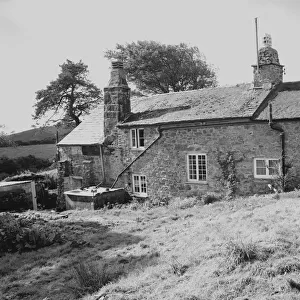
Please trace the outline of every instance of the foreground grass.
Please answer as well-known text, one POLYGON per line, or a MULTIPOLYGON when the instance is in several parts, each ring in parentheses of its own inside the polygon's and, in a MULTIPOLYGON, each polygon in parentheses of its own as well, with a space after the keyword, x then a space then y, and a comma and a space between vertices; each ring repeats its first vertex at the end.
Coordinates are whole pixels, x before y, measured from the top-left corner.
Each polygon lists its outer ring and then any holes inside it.
POLYGON ((300 299, 300 294, 296 286, 300 281, 300 199, 296 193, 282 195, 280 201, 268 196, 253 197, 229 202, 218 202, 211 205, 189 207, 187 200, 176 200, 168 207, 161 207, 149 209, 131 205, 127 208, 102 211, 78 211, 68 212, 68 218, 61 218, 54 213, 39 213, 58 225, 65 231, 66 242, 36 251, 19 254, 8 254, 0 259, 0 299, 74 299, 80 297, 85 300, 178 299, 193 300, 216 299, 300 299), (118 275, 111 278, 97 293, 82 296, 75 271, 81 261, 87 266, 105 265, 116 270, 118 275))

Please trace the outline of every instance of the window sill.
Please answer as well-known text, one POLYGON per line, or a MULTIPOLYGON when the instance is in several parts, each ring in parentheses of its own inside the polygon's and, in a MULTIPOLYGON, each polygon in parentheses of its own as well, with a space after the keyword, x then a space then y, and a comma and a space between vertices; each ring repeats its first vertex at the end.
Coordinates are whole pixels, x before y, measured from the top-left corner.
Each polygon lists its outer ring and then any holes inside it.
POLYGON ((208 185, 208 182, 206 181, 186 181, 185 184, 191 184, 204 185, 208 185))
POLYGON ((141 194, 133 193, 131 194, 135 197, 142 198, 147 198, 148 196, 149 195, 141 194))
POLYGON ((130 148, 130 150, 135 151, 144 151, 145 149, 145 147, 141 148, 130 148))

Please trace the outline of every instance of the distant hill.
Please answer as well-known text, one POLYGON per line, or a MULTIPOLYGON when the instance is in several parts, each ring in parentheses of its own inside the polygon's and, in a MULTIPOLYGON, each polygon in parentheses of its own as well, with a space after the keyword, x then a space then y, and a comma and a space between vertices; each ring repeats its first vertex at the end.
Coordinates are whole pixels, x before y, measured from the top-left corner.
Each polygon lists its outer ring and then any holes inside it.
POLYGON ((57 128, 53 126, 45 126, 47 127, 36 128, 21 132, 9 135, 8 137, 17 144, 20 145, 26 145, 49 144, 55 144, 56 142, 56 133, 58 129, 58 133, 59 141, 69 133, 73 128, 67 127, 61 127, 57 128))

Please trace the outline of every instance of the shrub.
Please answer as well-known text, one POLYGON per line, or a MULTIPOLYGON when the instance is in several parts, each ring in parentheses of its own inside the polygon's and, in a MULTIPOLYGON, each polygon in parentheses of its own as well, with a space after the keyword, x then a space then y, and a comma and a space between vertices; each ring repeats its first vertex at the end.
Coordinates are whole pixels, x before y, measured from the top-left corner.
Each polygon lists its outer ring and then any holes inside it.
POLYGON ((73 272, 73 277, 76 284, 69 286, 69 287, 75 295, 77 297, 81 297, 86 294, 93 293, 97 291, 107 284, 117 279, 124 271, 118 270, 109 269, 108 265, 104 264, 103 265, 99 265, 92 263, 86 264, 88 263, 81 263, 74 267, 73 272))
POLYGON ((49 246, 56 242, 61 242, 61 234, 60 230, 56 227, 54 227, 50 224, 34 225, 31 227, 25 227, 21 229, 16 238, 17 240, 17 250, 20 251, 40 248, 44 247, 49 246))
POLYGON ((56 242, 61 242, 62 238, 60 229, 52 224, 46 223, 45 221, 39 222, 36 219, 35 221, 20 217, 16 219, 13 214, 7 213, 0 213, 0 253, 22 251, 41 248, 42 247, 48 246, 56 242))
POLYGON ((12 214, 8 213, 0 213, 0 253, 3 252, 9 252, 15 250, 17 246, 17 242, 16 238, 18 234, 20 231, 20 226, 18 222, 12 214))
POLYGON ((220 201, 221 199, 221 195, 213 193, 206 193, 206 194, 202 196, 202 200, 204 204, 209 204, 220 201))
POLYGON ((0 157, 0 169, 2 173, 5 173, 11 175, 16 174, 25 170, 29 170, 35 172, 38 170, 43 169, 50 166, 52 164, 49 160, 38 158, 32 155, 28 155, 30 156, 19 157, 15 159, 12 159, 5 156, 0 157))
POLYGON ((232 199, 236 194, 238 186, 238 180, 236 168, 236 164, 241 160, 236 160, 234 157, 234 153, 230 151, 229 152, 223 153, 219 152, 217 158, 217 160, 221 170, 221 175, 219 179, 221 183, 226 190, 226 198, 228 199, 232 199))
POLYGON ((45 178, 44 181, 43 181, 48 189, 56 189, 57 187, 57 178, 54 177, 56 176, 50 176, 49 174, 45 174, 45 178))
POLYGON ((26 194, 24 190, 22 189, 17 189, 13 191, 1 191, 0 194, 0 211, 4 211, 21 210, 32 208, 32 202, 30 194, 26 194))
POLYGON ((299 186, 299 174, 297 175, 295 170, 290 162, 286 162, 285 165, 285 173, 283 176, 281 169, 281 162, 279 162, 276 166, 275 170, 275 174, 272 180, 272 184, 271 187, 281 193, 282 192, 288 192, 293 190, 299 186))

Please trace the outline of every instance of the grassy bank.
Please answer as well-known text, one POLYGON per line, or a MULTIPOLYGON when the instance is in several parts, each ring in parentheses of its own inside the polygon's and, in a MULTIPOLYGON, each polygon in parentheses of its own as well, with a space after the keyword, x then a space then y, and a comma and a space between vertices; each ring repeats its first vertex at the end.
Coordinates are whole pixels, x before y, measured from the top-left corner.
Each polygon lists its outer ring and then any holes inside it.
POLYGON ((159 207, 151 209, 134 204, 122 209, 94 211, 72 211, 63 216, 53 213, 40 213, 41 217, 60 226, 65 234, 65 243, 34 251, 18 254, 8 254, 0 258, 0 299, 70 299, 81 298, 85 300, 158 299, 183 299, 187 300, 222 299, 299 299, 300 295, 296 285, 300 282, 300 200, 297 192, 282 195, 278 201, 270 196, 263 196, 240 199, 230 202, 218 202, 210 205, 189 207, 193 200, 175 200, 167 207, 159 207), (99 276, 98 282, 108 278, 107 282, 112 281, 93 294, 90 275, 93 268, 95 272, 93 277, 99 276), (111 273, 111 277, 103 275, 111 273))

